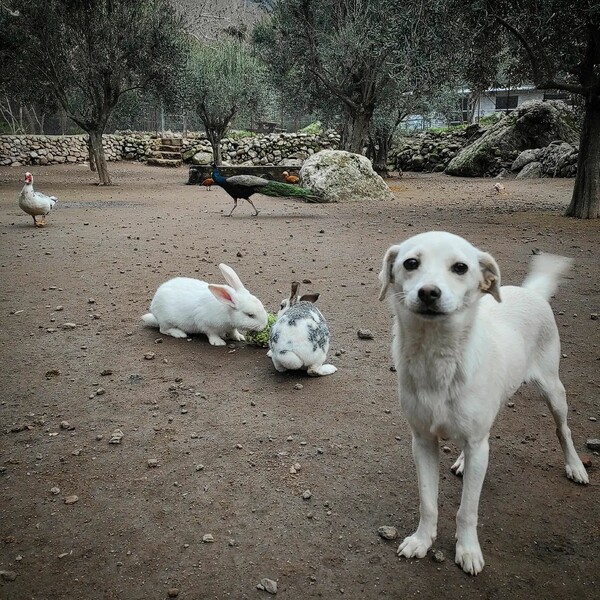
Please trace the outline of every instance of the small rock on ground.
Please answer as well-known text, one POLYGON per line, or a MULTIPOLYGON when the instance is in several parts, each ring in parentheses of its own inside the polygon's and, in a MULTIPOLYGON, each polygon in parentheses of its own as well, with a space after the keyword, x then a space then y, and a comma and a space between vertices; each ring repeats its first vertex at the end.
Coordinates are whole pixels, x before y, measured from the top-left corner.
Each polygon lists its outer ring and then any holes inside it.
POLYGON ((587 448, 591 449, 592 450, 599 451, 600 449, 600 439, 588 439, 586 443, 587 448))
POLYGON ((395 540, 398 536, 398 532, 396 528, 392 526, 382 526, 378 528, 378 534, 383 538, 389 540, 395 540))
POLYGON ((124 437, 124 433, 119 429, 115 429, 117 430, 114 430, 109 441, 110 444, 120 444, 123 437, 124 437))
POLYGON ((358 338, 363 339, 373 339, 374 337, 373 333, 368 329, 359 329, 357 332, 358 338))
POLYGON ((277 585, 276 581, 267 578, 263 578, 259 584, 256 585, 257 589, 263 590, 273 595, 277 593, 277 585))

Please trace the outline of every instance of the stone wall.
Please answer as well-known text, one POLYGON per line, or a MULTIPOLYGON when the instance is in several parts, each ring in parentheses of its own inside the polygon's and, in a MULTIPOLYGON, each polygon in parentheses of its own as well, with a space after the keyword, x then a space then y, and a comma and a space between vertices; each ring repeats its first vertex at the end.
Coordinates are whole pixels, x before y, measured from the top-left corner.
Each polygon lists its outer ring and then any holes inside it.
MULTIPOLYGON (((279 165, 298 169, 309 156, 321 150, 338 148, 340 139, 337 133, 330 131, 320 135, 315 135, 303 133, 287 133, 269 134, 238 139, 226 138, 222 140, 222 158, 225 164, 248 166, 252 165, 256 166, 279 165)), ((192 141, 188 150, 184 152, 184 160, 190 160, 194 164, 207 164, 212 162, 212 151, 207 139, 199 139, 194 142, 192 141)))
POLYGON ((391 167, 403 171, 439 172, 444 170, 452 158, 467 144, 469 139, 473 134, 468 135, 464 130, 459 132, 437 133, 432 132, 420 133, 413 136, 398 139, 391 151, 388 161, 391 167))
MULTIPOLYGON (((222 141, 223 160, 230 164, 274 165, 281 164, 292 167, 299 167, 308 156, 322 149, 336 149, 339 143, 339 136, 331 131, 319 136, 301 133, 287 133, 263 135, 238 139, 227 138, 222 141)), ((27 135, 0 135, 0 166, 48 165, 52 164, 85 162, 89 159, 85 135, 61 136, 27 135)), ((108 161, 129 160, 145 161, 151 151, 159 146, 161 138, 155 134, 130 132, 103 135, 103 143, 106 156, 108 161)), ((186 161, 191 161, 199 153, 213 154, 209 143, 204 134, 192 133, 183 139, 183 156, 186 161)), ((169 137, 176 137, 170 133, 169 137)))
MULTIPOLYGON (((464 149, 469 147, 486 133, 486 129, 475 125, 457 133, 423 133, 399 139, 391 151, 388 161, 390 168, 405 171, 440 172, 444 171, 452 159, 464 149)), ((490 149, 489 167, 481 176, 495 177, 500 174, 519 173, 525 166, 535 163, 539 169, 528 169, 520 176, 525 177, 575 177, 577 172, 578 146, 558 140, 551 143, 547 146, 521 151, 514 149, 503 158, 493 145, 490 149)))

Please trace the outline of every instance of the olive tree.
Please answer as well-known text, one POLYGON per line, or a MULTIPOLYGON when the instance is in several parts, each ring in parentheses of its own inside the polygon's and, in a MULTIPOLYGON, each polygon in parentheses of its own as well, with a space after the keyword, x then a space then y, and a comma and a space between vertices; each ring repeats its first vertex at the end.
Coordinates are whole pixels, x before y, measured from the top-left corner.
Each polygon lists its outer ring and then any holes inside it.
POLYGON ((31 82, 50 87, 56 99, 70 119, 89 135, 89 143, 101 184, 110 185, 111 181, 102 144, 102 136, 112 112, 122 96, 131 90, 155 88, 168 91, 176 80, 178 65, 183 65, 186 48, 181 32, 181 24, 168 0, 14 0, 10 6, 19 13, 17 17, 4 18, 0 25, 19 52, 13 77, 27 77, 31 82))
POLYGON ((243 43, 236 41, 227 40, 208 44, 195 43, 192 47, 185 77, 185 94, 187 103, 197 114, 204 126, 213 151, 214 161, 218 166, 221 162, 221 142, 235 118, 252 107, 256 107, 261 104, 266 84, 263 76, 264 68, 243 43))
POLYGON ((280 0, 273 8, 270 18, 255 29, 253 39, 259 51, 279 78, 283 77, 300 92, 311 97, 310 107, 330 114, 335 109, 339 115, 342 148, 359 154, 373 135, 372 121, 377 110, 377 129, 384 120, 393 126, 403 111, 402 104, 410 95, 421 96, 432 93, 441 81, 449 82, 462 63, 454 57, 463 46, 452 41, 463 30, 459 27, 450 28, 444 1, 440 0, 425 2, 421 0, 280 0), (393 109, 393 118, 381 119, 381 112, 398 105, 400 113, 393 109))
POLYGON ((584 103, 584 117, 579 148, 578 168, 571 202, 566 212, 567 216, 582 218, 600 218, 600 3, 596 0, 472 0, 468 3, 457 2, 455 14, 478 32, 481 51, 472 73, 476 80, 478 73, 485 74, 485 65, 491 65, 502 49, 501 40, 509 38, 514 48, 513 55, 518 61, 524 75, 540 89, 562 90, 581 97, 584 103))

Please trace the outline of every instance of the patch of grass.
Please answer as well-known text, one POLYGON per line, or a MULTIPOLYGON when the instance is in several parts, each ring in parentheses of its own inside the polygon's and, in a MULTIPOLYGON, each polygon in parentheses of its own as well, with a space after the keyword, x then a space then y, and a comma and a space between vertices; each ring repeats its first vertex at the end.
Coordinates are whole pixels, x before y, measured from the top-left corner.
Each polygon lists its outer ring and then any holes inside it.
POLYGON ((321 121, 316 121, 299 130, 299 132, 315 135, 323 134, 323 127, 321 121))

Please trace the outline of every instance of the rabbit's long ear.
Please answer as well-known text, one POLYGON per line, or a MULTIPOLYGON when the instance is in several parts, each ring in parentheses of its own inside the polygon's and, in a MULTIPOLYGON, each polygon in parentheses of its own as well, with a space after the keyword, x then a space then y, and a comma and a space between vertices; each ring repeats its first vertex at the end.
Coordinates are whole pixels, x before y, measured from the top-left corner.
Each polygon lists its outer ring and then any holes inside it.
POLYGON ((209 291, 215 296, 215 298, 224 304, 233 308, 236 308, 236 304, 235 299, 230 289, 225 286, 214 284, 209 284, 208 287, 209 291))
POLYGON ((298 301, 298 295, 299 291, 300 283, 296 281, 293 281, 291 285, 291 292, 289 300, 289 304, 290 306, 296 304, 298 301))
POLYGON ((305 301, 309 302, 314 303, 319 299, 320 293, 313 293, 311 294, 305 294, 300 297, 300 301, 305 301))
POLYGON ((238 290, 245 289, 240 279, 236 273, 232 268, 222 262, 220 265, 219 263, 219 268, 225 280, 233 289, 238 290))

